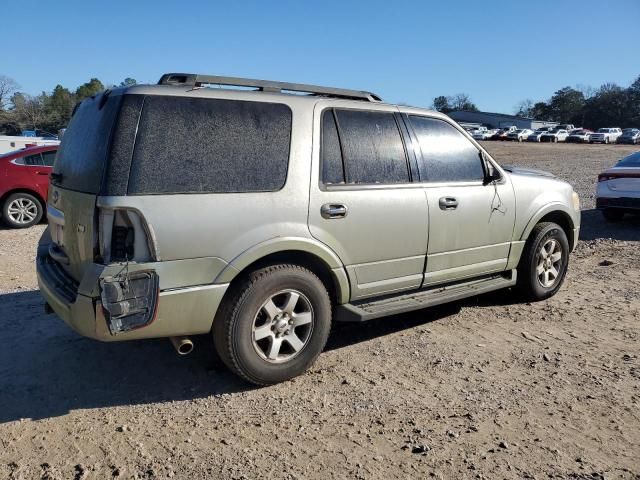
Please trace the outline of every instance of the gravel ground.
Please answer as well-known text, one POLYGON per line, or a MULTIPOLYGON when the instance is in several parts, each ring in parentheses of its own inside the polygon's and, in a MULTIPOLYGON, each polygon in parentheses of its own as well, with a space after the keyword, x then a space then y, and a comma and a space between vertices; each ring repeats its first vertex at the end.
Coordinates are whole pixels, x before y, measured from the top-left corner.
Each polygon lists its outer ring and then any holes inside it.
POLYGON ((32 479, 145 478, 507 478, 640 478, 640 255, 640 218, 630 218, 611 227, 592 208, 595 175, 636 147, 548 145, 486 143, 487 148, 499 161, 549 170, 573 183, 583 198, 583 228, 564 288, 551 300, 533 304, 517 303, 510 292, 498 292, 444 307, 336 329, 326 351, 308 373, 288 383, 255 389, 234 378, 214 358, 209 337, 199 337, 193 355, 179 358, 165 339, 105 345, 77 336, 53 315, 44 315, 33 271, 34 248, 43 226, 24 231, 0 230, 0 436, 0 478, 32 479))

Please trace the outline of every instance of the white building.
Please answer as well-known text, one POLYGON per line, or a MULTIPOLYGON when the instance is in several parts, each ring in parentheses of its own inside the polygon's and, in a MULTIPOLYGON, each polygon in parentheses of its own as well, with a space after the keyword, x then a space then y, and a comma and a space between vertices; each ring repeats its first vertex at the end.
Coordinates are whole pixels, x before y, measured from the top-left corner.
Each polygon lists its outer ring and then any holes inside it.
POLYGON ((16 150, 25 148, 29 146, 36 146, 59 145, 61 141, 48 138, 24 136, 4 136, 0 135, 0 155, 6 153, 16 150))
POLYGON ((558 122, 551 122, 505 114, 485 112, 475 111, 454 111, 447 114, 454 120, 459 123, 471 123, 482 124, 490 128, 500 128, 504 127, 515 126, 520 129, 528 129, 535 130, 542 127, 556 126, 558 122))

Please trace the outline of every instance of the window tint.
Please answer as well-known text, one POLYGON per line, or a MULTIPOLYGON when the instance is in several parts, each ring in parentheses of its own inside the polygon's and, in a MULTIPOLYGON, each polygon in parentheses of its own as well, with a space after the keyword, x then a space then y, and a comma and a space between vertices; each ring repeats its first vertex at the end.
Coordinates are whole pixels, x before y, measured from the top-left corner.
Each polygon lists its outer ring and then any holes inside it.
POLYGON ((422 157, 419 162, 421 179, 432 182, 465 181, 481 180, 485 176, 478 149, 454 127, 444 121, 430 118, 411 115, 410 121, 417 135, 422 157))
POLYGON ((336 184, 345 183, 341 151, 337 129, 333 110, 329 109, 323 113, 322 122, 322 144, 321 148, 322 162, 322 182, 325 184, 336 184))
POLYGON ((101 94, 93 98, 87 98, 78 105, 62 140, 53 172, 62 176, 55 182, 64 188, 87 193, 98 193, 100 190, 108 152, 112 129, 119 109, 122 96, 101 94))
POLYGON ((373 112, 350 110, 336 110, 338 125, 343 151, 347 183, 366 184, 378 184, 402 183, 410 181, 405 152, 402 140, 393 114, 385 112, 373 112))
POLYGON ((42 159, 40 153, 32 155, 25 157, 24 158, 24 165, 31 166, 39 166, 43 165, 42 159))
POLYGON ((44 152, 42 153, 43 161, 45 166, 53 166, 54 164, 55 157, 56 153, 56 151, 47 151, 49 152, 44 152))
POLYGON ((289 155, 292 112, 286 105, 269 103, 165 96, 147 96, 142 110, 129 178, 128 190, 130 194, 273 191, 280 189, 285 184, 289 155))

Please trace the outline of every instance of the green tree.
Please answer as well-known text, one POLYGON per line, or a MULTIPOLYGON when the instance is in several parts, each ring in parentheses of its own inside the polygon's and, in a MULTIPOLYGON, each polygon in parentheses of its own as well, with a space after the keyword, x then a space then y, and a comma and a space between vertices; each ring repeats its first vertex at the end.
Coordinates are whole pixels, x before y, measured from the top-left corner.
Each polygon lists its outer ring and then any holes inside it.
POLYGON ((597 90, 596 94, 587 101, 585 106, 584 123, 588 128, 613 127, 619 126, 626 127, 630 125, 632 121, 632 114, 629 105, 629 96, 628 89, 624 89, 617 85, 612 83, 608 83, 603 85, 597 90))
POLYGON ((127 77, 120 83, 119 87, 126 87, 130 86, 137 85, 138 81, 132 78, 128 77, 127 77))
POLYGON ((640 128, 640 75, 630 86, 627 90, 627 98, 629 113, 629 119, 632 127, 640 128))
POLYGON ((449 104, 448 97, 444 96, 439 96, 434 98, 432 106, 433 109, 440 112, 445 113, 452 111, 452 110, 449 104))
POLYGON ((583 114, 583 110, 585 106, 585 98, 582 92, 570 87, 564 87, 554 93, 548 105, 549 109, 549 115, 552 120, 562 123, 582 123, 583 114))
POLYGON ((79 101, 97 94, 104 90, 105 88, 101 81, 96 78, 92 78, 89 82, 85 83, 78 87, 75 93, 76 99, 79 101))
POLYGON ((48 98, 46 103, 47 107, 48 119, 49 128, 53 131, 66 127, 70 119, 76 101, 74 95, 66 88, 58 84, 54 89, 52 93, 48 98))

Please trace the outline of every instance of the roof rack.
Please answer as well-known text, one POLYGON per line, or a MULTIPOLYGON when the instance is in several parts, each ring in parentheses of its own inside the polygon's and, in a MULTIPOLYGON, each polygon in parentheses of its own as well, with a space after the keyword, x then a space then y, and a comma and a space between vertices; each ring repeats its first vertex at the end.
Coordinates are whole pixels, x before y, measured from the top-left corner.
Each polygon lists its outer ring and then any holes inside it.
POLYGON ((254 87, 260 91, 281 93, 282 91, 305 92, 310 94, 349 99, 362 100, 373 102, 378 102, 382 99, 377 95, 371 92, 319 86, 312 85, 242 78, 184 73, 167 73, 162 76, 158 83, 160 85, 179 85, 196 87, 200 87, 206 84, 246 87, 254 87))

